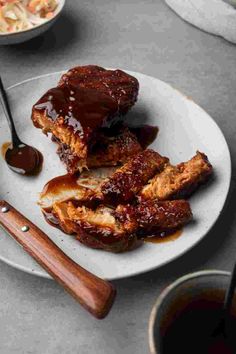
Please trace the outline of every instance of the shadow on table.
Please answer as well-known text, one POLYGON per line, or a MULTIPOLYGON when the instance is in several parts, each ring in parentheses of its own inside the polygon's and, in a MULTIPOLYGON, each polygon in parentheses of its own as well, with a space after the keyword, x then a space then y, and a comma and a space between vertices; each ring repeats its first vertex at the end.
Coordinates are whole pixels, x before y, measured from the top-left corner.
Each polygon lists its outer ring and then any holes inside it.
POLYGON ((8 46, 9 54, 14 55, 18 55, 22 57, 25 54, 37 54, 37 56, 44 56, 48 54, 52 51, 54 56, 58 50, 60 51, 68 49, 75 44, 75 42, 80 43, 82 38, 82 31, 84 32, 86 29, 86 24, 84 23, 84 19, 76 17, 76 18, 71 14, 63 13, 57 21, 48 31, 41 35, 26 42, 14 45, 8 46))

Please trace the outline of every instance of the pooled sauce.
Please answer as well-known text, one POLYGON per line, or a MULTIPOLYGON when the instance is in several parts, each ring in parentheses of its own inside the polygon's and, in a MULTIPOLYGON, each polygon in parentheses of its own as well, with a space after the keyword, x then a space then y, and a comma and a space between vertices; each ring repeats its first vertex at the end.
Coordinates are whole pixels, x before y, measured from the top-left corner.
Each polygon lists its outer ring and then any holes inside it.
MULTIPOLYGON (((178 353, 185 354, 236 354, 236 339, 235 335, 229 336, 228 334, 227 341, 221 333, 216 334, 214 333, 222 317, 222 303, 214 299, 215 291, 213 291, 210 299, 194 299, 177 317, 173 315, 173 321, 170 323, 162 336, 162 340, 161 353, 166 354, 174 354, 178 353)), ((236 333, 236 317, 231 316, 230 321, 230 329, 232 334, 236 333)))
POLYGON ((58 119, 59 117, 63 119, 64 124, 72 128, 73 132, 79 134, 84 141, 90 140, 93 132, 102 127, 110 127, 118 119, 116 115, 118 112, 118 106, 116 101, 108 95, 102 93, 97 90, 70 86, 57 87, 50 89, 47 93, 43 95, 39 101, 34 105, 34 109, 41 111, 46 111, 47 116, 54 121, 58 119))
POLYGON ((43 211, 43 215, 47 223, 51 226, 57 227, 57 228, 61 230, 59 223, 59 221, 55 216, 50 209, 44 209, 43 211))
POLYGON ((64 190, 68 191, 69 189, 73 190, 75 189, 79 189, 79 186, 77 182, 78 178, 78 176, 76 175, 65 174, 54 178, 52 179, 45 185, 41 194, 42 196, 48 194, 52 193, 54 194, 59 193, 64 190))
POLYGON ((37 175, 41 171, 42 167, 43 159, 43 155, 37 150, 27 145, 22 144, 17 147, 12 148, 12 144, 9 142, 4 142, 1 148, 1 152, 3 157, 10 168, 15 172, 26 175, 37 175))
POLYGON ((150 237, 146 237, 144 240, 144 242, 155 243, 161 243, 173 241, 179 238, 182 234, 183 230, 181 229, 177 230, 175 230, 167 232, 163 232, 157 235, 150 237))
POLYGON ((37 150, 38 154, 38 164, 30 174, 31 175, 37 175, 41 172, 43 164, 43 156, 41 152, 37 150))
POLYGON ((159 130, 157 126, 143 125, 139 125, 141 126, 131 126, 129 127, 130 131, 136 135, 138 141, 144 150, 145 149, 156 139, 159 130))
POLYGON ((5 155, 7 150, 8 150, 9 146, 10 148, 12 144, 11 142, 6 142, 2 144, 1 149, 1 153, 3 158, 5 159, 5 155))

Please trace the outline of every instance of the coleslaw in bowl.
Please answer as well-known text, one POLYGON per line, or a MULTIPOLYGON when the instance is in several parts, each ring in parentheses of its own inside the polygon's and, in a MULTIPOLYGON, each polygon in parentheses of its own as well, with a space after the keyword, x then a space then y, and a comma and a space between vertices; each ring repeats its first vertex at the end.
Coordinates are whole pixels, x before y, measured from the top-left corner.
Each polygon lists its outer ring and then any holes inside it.
POLYGON ((65 4, 65 0, 0 0, 0 44, 13 44, 23 42, 35 37, 44 32, 52 25, 59 16, 65 4))

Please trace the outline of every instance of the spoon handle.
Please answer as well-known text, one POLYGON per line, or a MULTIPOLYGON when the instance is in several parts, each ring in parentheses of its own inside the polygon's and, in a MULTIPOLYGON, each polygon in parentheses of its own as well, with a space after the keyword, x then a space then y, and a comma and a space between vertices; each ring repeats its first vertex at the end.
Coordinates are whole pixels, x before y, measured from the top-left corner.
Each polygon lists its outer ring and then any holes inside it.
POLYGON ((0 100, 6 117, 11 131, 11 134, 13 146, 19 145, 21 143, 16 131, 13 119, 9 105, 6 92, 4 88, 2 80, 0 75, 0 100))
POLYGON ((223 307, 225 315, 227 318, 229 317, 231 308, 232 302, 233 299, 236 286, 236 263, 235 263, 233 271, 232 271, 229 284, 230 284, 227 289, 224 300, 224 304, 223 307))
POLYGON ((58 247, 52 242, 46 234, 5 201, 0 201, 0 223, 6 230, 24 249, 31 256, 61 285, 86 309, 97 318, 104 318, 108 313, 113 303, 116 293, 115 289, 111 283, 96 276, 80 266, 71 259, 58 247))

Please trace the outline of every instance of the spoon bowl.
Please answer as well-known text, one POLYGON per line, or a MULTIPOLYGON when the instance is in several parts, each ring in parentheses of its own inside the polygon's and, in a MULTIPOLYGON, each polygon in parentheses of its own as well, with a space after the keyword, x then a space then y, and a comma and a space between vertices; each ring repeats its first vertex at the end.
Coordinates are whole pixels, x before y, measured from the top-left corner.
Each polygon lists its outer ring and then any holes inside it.
POLYGON ((42 164, 42 155, 37 149, 22 142, 18 136, 15 127, 13 119, 7 97, 2 81, 0 76, 0 100, 11 131, 12 143, 8 148, 5 154, 5 160, 9 168, 13 171, 20 174, 26 175, 30 175, 35 174, 39 171, 42 164))
POLYGON ((21 143, 21 144, 11 148, 11 147, 7 149, 5 156, 5 160, 9 168, 15 172, 20 174, 27 175, 33 174, 37 168, 40 162, 39 151, 34 148, 30 146, 23 143, 21 143))

